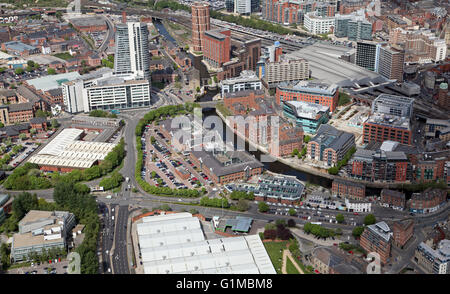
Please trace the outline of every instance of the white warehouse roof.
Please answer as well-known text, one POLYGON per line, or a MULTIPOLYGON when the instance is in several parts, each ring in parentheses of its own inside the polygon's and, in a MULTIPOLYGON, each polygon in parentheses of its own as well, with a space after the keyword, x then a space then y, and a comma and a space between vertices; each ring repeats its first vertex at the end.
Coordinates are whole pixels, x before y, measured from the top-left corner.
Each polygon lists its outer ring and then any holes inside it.
POLYGON ((259 236, 255 235, 205 240, 203 232, 198 219, 189 213, 177 213, 168 215, 152 216, 143 218, 143 223, 137 224, 137 230, 144 269, 145 274, 164 274, 168 273, 187 274, 216 274, 220 273, 229 274, 276 274, 275 270, 259 236))
POLYGON ((79 141, 78 140, 83 133, 83 130, 72 128, 64 129, 60 134, 59 134, 40 151, 35 155, 30 158, 28 162, 37 164, 39 165, 67 167, 72 168, 89 168, 98 160, 103 160, 106 156, 116 145, 111 143, 79 141))

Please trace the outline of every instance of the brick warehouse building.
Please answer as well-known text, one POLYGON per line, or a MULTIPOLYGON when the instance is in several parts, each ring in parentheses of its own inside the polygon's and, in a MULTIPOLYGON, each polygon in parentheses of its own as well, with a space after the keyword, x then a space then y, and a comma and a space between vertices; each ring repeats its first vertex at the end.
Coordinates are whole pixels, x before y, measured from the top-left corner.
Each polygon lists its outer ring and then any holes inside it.
POLYGON ((439 189, 428 188, 421 193, 413 193, 410 200, 406 203, 409 208, 410 212, 414 213, 418 213, 420 214, 433 212, 435 211, 446 202, 447 196, 447 191, 439 189))
POLYGON ((394 223, 392 227, 393 235, 393 244, 398 247, 403 248, 404 246, 412 236, 414 231, 414 220, 404 220, 395 222, 394 223))
POLYGON ((211 65, 215 67, 220 67, 226 62, 230 61, 231 31, 229 30, 217 29, 215 30, 210 30, 205 32, 203 38, 203 46, 202 44, 203 52, 203 59, 211 65))
POLYGON ((380 256, 380 260, 381 264, 386 264, 390 256, 391 250, 391 237, 392 233, 388 225, 384 221, 371 225, 367 226, 361 236, 360 241, 360 246, 367 252, 377 252, 380 256))
POLYGON ((393 190, 386 189, 382 189, 380 196, 381 196, 381 204, 386 207, 390 207, 395 209, 402 210, 405 208, 406 203, 405 194, 401 192, 393 190))
POLYGON ((355 183, 350 181, 346 181, 341 179, 334 179, 332 185, 332 194, 335 195, 342 197, 353 199, 361 199, 365 198, 365 187, 363 184, 355 183))
POLYGON ((276 101, 279 106, 282 101, 303 101, 323 105, 329 107, 331 112, 334 112, 337 107, 338 103, 339 94, 338 87, 334 85, 329 85, 321 83, 304 81, 301 81, 294 86, 290 85, 279 85, 276 90, 276 101))
POLYGON ((230 93, 226 93, 223 95, 224 105, 226 108, 230 109, 237 103, 242 105, 246 108, 251 108, 256 109, 260 108, 256 101, 258 97, 259 98, 263 98, 265 97, 264 92, 263 90, 244 90, 242 91, 234 92, 230 93))
POLYGON ((264 165, 245 152, 241 151, 221 152, 215 151, 213 152, 201 150, 203 151, 194 151, 190 152, 190 158, 194 164, 204 171, 205 174, 214 182, 218 184, 224 184, 241 180, 245 180, 253 176, 262 174, 264 165))
POLYGON ((203 44, 204 32, 210 30, 210 23, 209 4, 205 2, 195 2, 192 6, 191 14, 192 12, 192 38, 193 50, 199 52, 203 52, 203 44))

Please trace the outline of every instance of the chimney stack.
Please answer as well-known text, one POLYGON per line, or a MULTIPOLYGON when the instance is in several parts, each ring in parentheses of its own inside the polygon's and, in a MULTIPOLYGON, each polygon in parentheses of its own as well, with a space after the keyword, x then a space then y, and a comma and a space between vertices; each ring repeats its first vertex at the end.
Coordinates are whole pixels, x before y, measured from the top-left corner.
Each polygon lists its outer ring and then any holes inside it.
POLYGON ((126 19, 127 15, 126 17, 126 11, 123 11, 122 14, 122 23, 126 23, 127 22, 126 19))

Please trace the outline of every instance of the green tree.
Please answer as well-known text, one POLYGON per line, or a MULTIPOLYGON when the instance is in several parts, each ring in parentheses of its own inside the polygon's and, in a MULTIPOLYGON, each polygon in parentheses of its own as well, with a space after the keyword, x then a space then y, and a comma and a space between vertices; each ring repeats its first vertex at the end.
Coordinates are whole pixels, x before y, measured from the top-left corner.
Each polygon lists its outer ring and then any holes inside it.
POLYGON ((374 215, 373 214, 370 214, 366 215, 364 219, 364 223, 366 226, 371 225, 376 223, 376 219, 374 215))
POLYGON ((56 74, 56 70, 52 68, 48 68, 47 73, 50 75, 55 75, 56 74))
POLYGON ((44 118, 46 117, 46 113, 40 109, 38 109, 35 114, 36 117, 44 117, 44 118))
POLYGON ((266 203, 261 201, 261 202, 258 203, 258 208, 259 212, 263 212, 263 213, 268 211, 269 209, 269 207, 266 203))
POLYGON ((19 135, 19 139, 23 140, 22 141, 26 139, 27 137, 27 135, 23 133, 22 133, 20 134, 19 135))
POLYGON ((31 72, 35 69, 33 67, 29 66, 27 66, 26 69, 27 72, 31 72))
POLYGON ((343 223, 345 219, 344 217, 345 216, 341 214, 337 214, 336 217, 336 221, 339 223, 343 223))
POLYGON ((196 91, 198 94, 200 92, 200 88, 201 87, 197 86, 196 91))
POLYGON ((364 230, 364 227, 358 226, 359 227, 355 227, 352 231, 352 235, 356 238, 360 237, 364 230))
POLYGON ((52 119, 51 122, 51 126, 54 130, 55 129, 59 127, 59 124, 57 120, 56 119, 52 119))
POLYGON ((239 211, 247 211, 249 207, 248 201, 244 199, 239 199, 237 204, 236 206, 239 211))
POLYGON ((306 144, 311 140, 311 137, 309 135, 305 135, 304 138, 303 142, 306 144))
POLYGON ((292 153, 292 156, 297 156, 299 154, 299 150, 296 148, 295 148, 292 153))
POLYGON ((288 212, 290 216, 293 216, 297 214, 295 213, 297 213, 295 209, 291 208, 290 208, 288 212))
POLYGON ((24 73, 25 72, 23 68, 16 68, 15 70, 15 74, 20 75, 24 73))

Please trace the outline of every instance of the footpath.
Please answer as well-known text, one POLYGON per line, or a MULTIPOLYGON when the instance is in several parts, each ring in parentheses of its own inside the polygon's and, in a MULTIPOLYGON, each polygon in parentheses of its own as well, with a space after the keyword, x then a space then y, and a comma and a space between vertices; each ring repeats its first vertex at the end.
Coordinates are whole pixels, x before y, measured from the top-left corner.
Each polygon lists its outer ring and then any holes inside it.
POLYGON ((287 258, 289 258, 300 274, 304 274, 304 273, 300 267, 294 259, 291 253, 288 249, 286 249, 283 251, 282 268, 282 274, 287 274, 287 269, 286 271, 287 263, 287 258))

